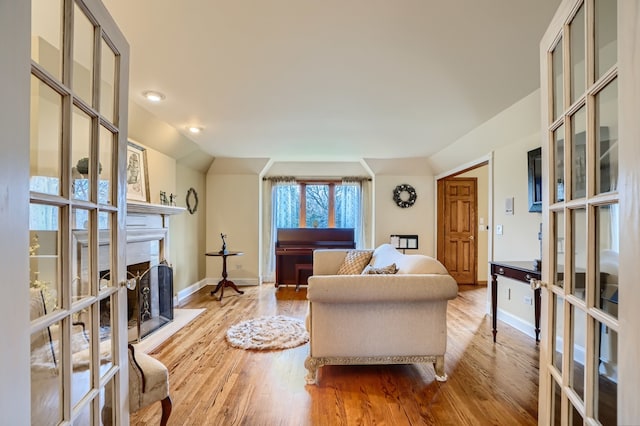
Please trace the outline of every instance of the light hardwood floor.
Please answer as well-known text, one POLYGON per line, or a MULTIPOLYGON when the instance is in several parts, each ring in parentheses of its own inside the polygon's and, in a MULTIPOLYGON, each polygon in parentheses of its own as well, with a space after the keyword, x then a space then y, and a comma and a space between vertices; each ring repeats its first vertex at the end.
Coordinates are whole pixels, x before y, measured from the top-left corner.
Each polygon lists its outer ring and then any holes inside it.
MULTIPOLYGON (((244 287, 244 296, 227 291, 222 303, 210 296, 210 288, 205 288, 190 297, 182 308, 207 308, 205 312, 151 353, 169 367, 173 409, 169 425, 489 425, 537 425, 538 349, 535 340, 500 322, 497 343, 492 342, 489 316, 484 316, 486 304, 486 287, 461 286, 459 296, 448 305, 448 348, 445 362, 449 380, 444 383, 435 382, 433 365, 356 366, 325 366, 319 371, 319 386, 305 385, 304 361, 308 351, 308 344, 290 350, 263 352, 246 351, 229 347, 224 338, 226 328, 241 320, 264 315, 281 314, 303 319, 306 313, 306 291, 303 286, 298 293, 291 287, 275 290, 271 284, 260 287, 244 287)), ((130 420, 133 425, 159 425, 160 403, 136 412, 130 420)), ((408 324, 407 327, 423 327, 429 324, 408 324)))

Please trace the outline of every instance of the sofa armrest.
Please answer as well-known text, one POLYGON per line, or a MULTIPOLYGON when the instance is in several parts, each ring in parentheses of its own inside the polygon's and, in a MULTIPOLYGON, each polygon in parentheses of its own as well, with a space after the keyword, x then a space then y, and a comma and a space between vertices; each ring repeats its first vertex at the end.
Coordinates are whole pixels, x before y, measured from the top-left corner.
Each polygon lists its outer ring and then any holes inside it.
POLYGON ((335 303, 401 302, 413 302, 431 300, 450 300, 457 296, 458 287, 456 282, 450 275, 440 274, 424 274, 402 275, 315 275, 308 278, 307 299, 312 302, 335 303))

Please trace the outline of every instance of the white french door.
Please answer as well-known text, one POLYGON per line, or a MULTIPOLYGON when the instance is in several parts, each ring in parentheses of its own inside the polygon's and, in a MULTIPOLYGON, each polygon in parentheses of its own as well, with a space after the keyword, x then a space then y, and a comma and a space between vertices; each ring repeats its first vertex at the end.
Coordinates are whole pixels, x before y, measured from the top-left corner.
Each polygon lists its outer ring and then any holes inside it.
POLYGON ((564 0, 541 42, 541 85, 543 156, 543 171, 546 181, 543 203, 544 229, 543 304, 540 370, 539 425, 626 424, 636 420, 638 385, 625 379, 637 374, 637 365, 624 361, 624 352, 638 346, 638 338, 622 339, 633 332, 627 328, 630 320, 639 317, 627 307, 638 303, 636 285, 629 268, 634 261, 624 255, 623 246, 637 247, 640 236, 628 230, 638 229, 638 213, 629 207, 637 203, 640 193, 628 184, 632 168, 637 168, 639 150, 629 148, 638 142, 638 126, 620 118, 625 114, 638 118, 638 100, 621 102, 621 93, 634 87, 634 65, 619 67, 619 62, 635 57, 638 43, 638 3, 610 0, 564 0), (621 397, 630 393, 636 395, 636 403, 621 397), (621 20, 625 12, 618 7, 634 14, 631 19, 621 20))
POLYGON ((126 402, 128 370, 126 347, 126 289, 120 286, 126 274, 124 261, 126 198, 125 170, 128 82, 128 45, 99 0, 31 0, 31 47, 29 265, 31 372, 31 425, 75 424, 79 425, 128 424, 128 412, 126 402))

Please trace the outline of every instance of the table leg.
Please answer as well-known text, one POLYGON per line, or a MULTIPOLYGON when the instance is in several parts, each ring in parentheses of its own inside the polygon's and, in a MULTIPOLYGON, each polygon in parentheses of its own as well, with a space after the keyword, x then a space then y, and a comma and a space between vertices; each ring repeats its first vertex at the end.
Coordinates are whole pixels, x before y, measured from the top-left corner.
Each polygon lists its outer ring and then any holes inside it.
POLYGON ((234 290, 239 294, 244 294, 244 291, 239 290, 237 286, 236 286, 234 282, 227 280, 225 280, 224 288, 225 287, 230 287, 234 290))
POLYGON ((212 296, 219 290, 221 291, 219 299, 217 299, 221 301, 223 296, 225 287, 230 287, 238 293, 240 294, 244 294, 244 292, 238 289, 236 285, 231 281, 226 279, 228 275, 227 272, 227 266, 226 262, 227 256, 223 254, 223 263, 222 280, 218 283, 216 287, 211 293, 212 296))
POLYGON ((498 293, 497 286, 498 282, 497 281, 497 274, 492 274, 491 298, 492 320, 492 324, 493 342, 496 343, 497 325, 497 297, 498 293))
POLYGON ((220 280, 222 281, 219 281, 214 290, 210 293, 212 296, 219 290, 223 287, 224 281, 225 280, 220 280))

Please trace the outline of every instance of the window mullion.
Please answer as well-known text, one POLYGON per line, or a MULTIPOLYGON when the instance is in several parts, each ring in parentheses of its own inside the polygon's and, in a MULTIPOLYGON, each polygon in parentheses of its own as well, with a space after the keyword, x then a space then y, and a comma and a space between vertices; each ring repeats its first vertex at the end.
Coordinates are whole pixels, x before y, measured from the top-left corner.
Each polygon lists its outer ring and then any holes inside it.
POLYGON ((329 184, 328 205, 328 228, 335 228, 335 195, 336 191, 335 190, 336 185, 333 183, 329 184))
POLYGON ((303 228, 306 227, 306 183, 301 183, 300 186, 300 194, 299 223, 299 227, 303 228))

